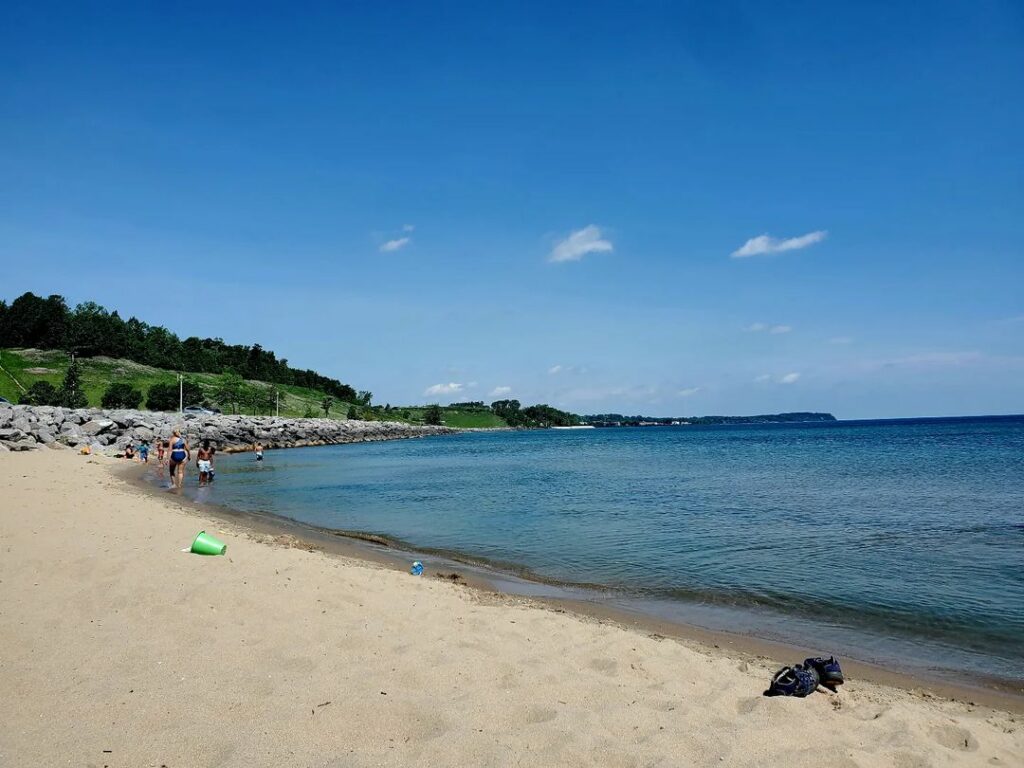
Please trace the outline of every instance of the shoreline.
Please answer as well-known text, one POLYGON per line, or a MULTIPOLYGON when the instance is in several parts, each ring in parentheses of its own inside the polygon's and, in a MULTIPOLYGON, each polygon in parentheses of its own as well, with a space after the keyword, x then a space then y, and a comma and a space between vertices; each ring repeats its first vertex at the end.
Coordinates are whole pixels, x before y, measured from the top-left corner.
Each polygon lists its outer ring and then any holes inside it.
MULTIPOLYGON (((822 649, 720 629, 712 629, 579 597, 546 595, 528 586, 563 588, 567 586, 544 580, 524 569, 517 573, 512 564, 497 564, 467 557, 460 553, 434 550, 380 534, 324 528, 274 514, 249 512, 175 493, 173 499, 196 512, 248 527, 260 534, 292 537, 294 546, 310 547, 325 554, 358 559, 405 573, 412 559, 428 555, 440 565, 430 568, 434 576, 443 571, 461 576, 456 582, 483 593, 570 614, 586 619, 611 622, 628 629, 740 655, 743 660, 769 662, 778 666, 822 653, 822 649)), ((936 695, 952 701, 1024 714, 1024 683, 1003 679, 955 680, 921 671, 903 672, 889 666, 842 655, 843 666, 849 676, 919 695, 936 695)), ((171 490, 157 486, 145 476, 146 470, 134 463, 129 466, 115 466, 112 471, 130 487, 157 498, 167 498, 171 490)), ((571 585, 571 589, 600 591, 599 585, 571 585)))
POLYGON ((671 636, 609 616, 595 616, 561 605, 469 587, 466 579, 412 577, 405 559, 382 547, 294 527, 280 520, 202 507, 139 486, 139 466, 62 449, 0 455, 0 648, 0 722, 0 764, 129 766, 428 765, 551 766, 778 765, 906 768, 930 765, 1016 765, 1024 755, 1020 715, 1008 709, 943 698, 932 689, 908 691, 872 682, 846 663, 847 681, 835 694, 820 692, 803 699, 761 695, 778 663, 745 653, 735 641, 671 636), (225 557, 200 557, 183 550, 202 529, 229 545, 225 557))

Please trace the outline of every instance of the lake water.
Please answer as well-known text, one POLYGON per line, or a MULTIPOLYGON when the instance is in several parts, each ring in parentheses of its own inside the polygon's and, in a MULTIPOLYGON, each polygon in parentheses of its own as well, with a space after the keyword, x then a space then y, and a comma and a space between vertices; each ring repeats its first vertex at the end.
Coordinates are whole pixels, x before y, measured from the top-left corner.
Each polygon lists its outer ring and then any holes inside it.
POLYGON ((243 510, 269 512, 322 527, 382 534, 422 550, 455 553, 552 584, 588 586, 578 595, 703 626, 794 642, 914 670, 1024 681, 1024 417, 995 418, 712 427, 678 427, 478 433, 418 440, 274 451, 258 466, 249 455, 222 457, 209 499, 243 510))

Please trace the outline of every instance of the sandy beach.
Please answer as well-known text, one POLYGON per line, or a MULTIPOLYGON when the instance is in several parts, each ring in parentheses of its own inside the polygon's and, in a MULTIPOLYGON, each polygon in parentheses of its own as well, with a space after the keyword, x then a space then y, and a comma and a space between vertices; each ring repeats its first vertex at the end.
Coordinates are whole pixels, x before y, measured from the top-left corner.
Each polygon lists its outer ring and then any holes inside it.
POLYGON ((817 693, 806 699, 766 698, 761 695, 774 668, 800 659, 761 659, 673 639, 432 578, 418 578, 379 564, 315 551, 199 511, 168 494, 163 498, 134 489, 112 471, 124 463, 58 449, 0 455, 0 766, 372 766, 376 765, 573 766, 783 765, 868 766, 1020 765, 1024 762, 1024 735, 1018 714, 853 678, 836 695, 817 693), (227 557, 203 557, 180 552, 202 528, 228 543, 227 557))

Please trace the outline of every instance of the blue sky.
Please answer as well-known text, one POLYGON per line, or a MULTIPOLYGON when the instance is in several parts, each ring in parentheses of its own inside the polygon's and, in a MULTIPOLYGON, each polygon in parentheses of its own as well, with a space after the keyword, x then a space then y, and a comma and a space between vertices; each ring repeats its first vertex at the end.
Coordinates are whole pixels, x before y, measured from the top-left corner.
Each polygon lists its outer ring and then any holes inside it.
POLYGON ((1024 412, 1024 12, 1020 3, 544 3, 236 4, 61 5, 5 3, 0 19, 0 295, 63 293, 73 303, 88 298, 179 332, 263 344, 297 364, 339 377, 391 404, 510 397, 591 413, 609 411, 663 415, 828 410, 842 418, 1024 412))

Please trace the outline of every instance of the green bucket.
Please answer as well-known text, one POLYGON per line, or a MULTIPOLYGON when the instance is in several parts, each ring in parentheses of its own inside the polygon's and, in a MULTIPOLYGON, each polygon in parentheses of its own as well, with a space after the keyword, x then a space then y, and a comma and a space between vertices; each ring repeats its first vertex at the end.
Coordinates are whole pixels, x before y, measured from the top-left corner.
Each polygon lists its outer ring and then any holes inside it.
POLYGON ((190 551, 193 553, 203 555, 224 555, 226 551, 226 545, 204 531, 200 531, 193 542, 190 551))

